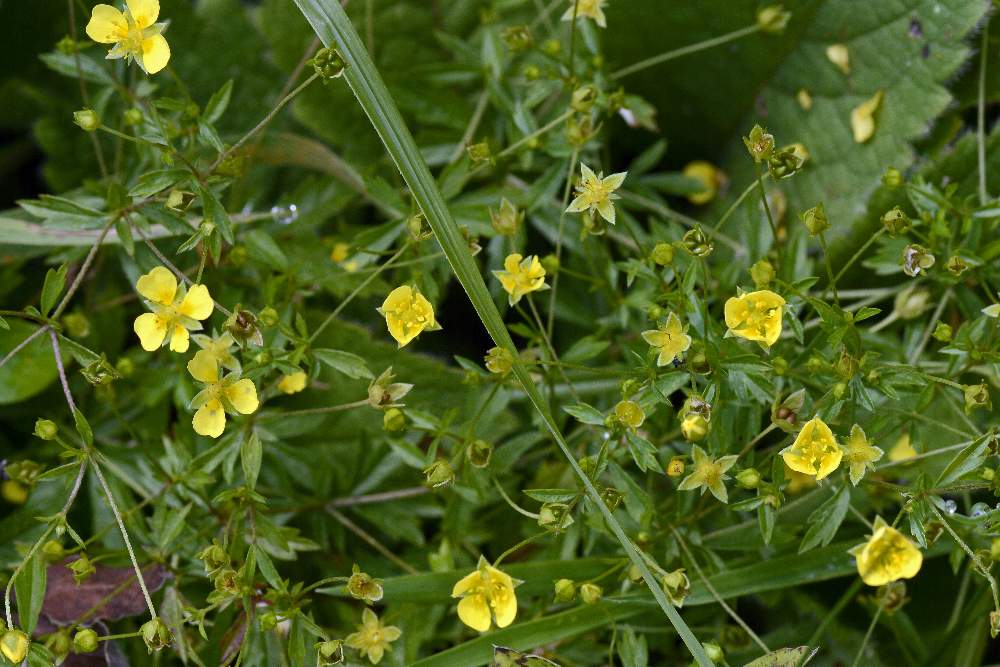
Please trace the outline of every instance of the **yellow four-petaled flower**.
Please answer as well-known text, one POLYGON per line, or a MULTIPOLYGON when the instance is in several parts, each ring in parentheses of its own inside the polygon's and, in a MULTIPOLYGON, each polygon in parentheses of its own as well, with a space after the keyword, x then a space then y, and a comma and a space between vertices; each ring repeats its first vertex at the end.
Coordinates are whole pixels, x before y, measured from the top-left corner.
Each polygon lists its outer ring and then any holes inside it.
POLYGON ((192 421, 194 429, 198 434, 215 438, 221 435, 225 427, 227 413, 252 414, 259 405, 255 386, 251 380, 239 378, 239 373, 232 372, 220 379, 219 374, 219 366, 215 358, 206 350, 199 350, 187 364, 187 368, 194 379, 205 384, 205 388, 192 399, 191 407, 197 409, 192 421))
POLYGON ((431 303, 416 288, 406 285, 395 288, 387 297, 377 311, 385 317, 389 332, 397 342, 400 348, 406 345, 424 331, 438 330, 442 328, 437 324, 431 303))
POLYGON ((518 253, 512 253, 505 258, 503 271, 498 270, 493 272, 500 281, 503 288, 508 294, 509 305, 513 305, 519 302, 524 295, 534 291, 548 289, 545 280, 546 271, 536 255, 525 257, 518 253))
POLYGON ((91 18, 86 28, 87 35, 96 42, 114 45, 107 55, 109 59, 124 58, 135 61, 147 74, 155 74, 165 67, 170 57, 169 45, 161 33, 165 27, 165 23, 156 23, 159 13, 159 0, 126 0, 125 10, 121 11, 111 5, 99 4, 93 8, 91 18))
POLYGON ((769 290, 760 290, 729 298, 724 306, 724 314, 727 327, 734 335, 769 346, 773 345, 779 338, 782 330, 782 311, 785 301, 781 296, 769 290))
POLYGON ((817 416, 805 424, 791 445, 783 449, 780 453, 786 465, 793 470, 801 473, 815 476, 817 480, 821 480, 837 469, 844 455, 844 451, 838 444, 834 435, 828 425, 817 416))
POLYGON ((855 556, 858 573, 866 584, 877 587, 901 579, 914 577, 922 566, 922 554, 916 545, 887 523, 880 517, 876 517, 873 527, 874 531, 868 541, 851 549, 849 553, 855 556))
POLYGON ((458 614, 461 621, 468 626, 480 632, 488 631, 493 620, 500 629, 510 625, 516 616, 517 608, 517 601, 514 589, 520 583, 490 564, 481 556, 476 570, 459 580, 453 588, 452 597, 461 599, 458 605, 458 614))
POLYGON ((141 315, 134 321, 134 331, 139 336, 142 347, 147 351, 154 351, 162 345, 169 334, 171 351, 185 353, 189 346, 189 330, 198 330, 202 328, 200 321, 208 318, 213 311, 214 303, 205 285, 195 284, 189 289, 179 286, 173 274, 160 265, 138 279, 136 289, 146 300, 147 305, 152 312, 141 315))

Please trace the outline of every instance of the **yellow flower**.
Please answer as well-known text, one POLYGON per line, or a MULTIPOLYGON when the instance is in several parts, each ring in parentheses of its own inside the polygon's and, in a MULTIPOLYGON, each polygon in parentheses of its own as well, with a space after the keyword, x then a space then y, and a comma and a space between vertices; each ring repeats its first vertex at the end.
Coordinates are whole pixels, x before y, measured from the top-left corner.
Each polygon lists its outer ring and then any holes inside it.
POLYGON ((864 475, 867 469, 873 467, 874 463, 880 459, 884 453, 881 449, 872 445, 868 440, 864 431, 859 425, 855 424, 845 442, 845 458, 850 467, 849 477, 853 485, 857 485, 864 475))
POLYGON ((192 399, 191 407, 197 409, 192 421, 194 429, 198 434, 215 438, 222 434, 226 421, 226 413, 252 414, 259 405, 255 386, 250 379, 239 379, 239 373, 233 372, 220 379, 217 360, 206 350, 199 350, 187 364, 187 368, 194 379, 205 384, 205 388, 192 399))
POLYGON ((666 321, 659 329, 643 331, 641 335, 648 344, 658 352, 657 366, 665 366, 680 358, 683 352, 688 350, 692 340, 685 330, 678 316, 674 312, 669 312, 666 321))
POLYGON ((880 517, 876 517, 874 524, 874 532, 867 542, 853 548, 848 552, 855 556, 858 572, 865 584, 876 587, 905 578, 913 578, 922 566, 922 554, 917 547, 897 530, 888 524, 880 517))
POLYGON ((345 643, 348 647, 358 650, 362 657, 366 657, 373 664, 378 664, 383 657, 386 650, 391 650, 390 643, 398 639, 402 633, 398 627, 384 625, 370 608, 365 608, 362 613, 362 624, 357 627, 357 631, 347 636, 345 643))
POLYGON ((127 0, 124 13, 111 5, 99 4, 93 8, 91 18, 86 28, 86 32, 91 39, 102 44, 115 44, 107 55, 108 59, 124 58, 135 61, 147 74, 155 74, 165 67, 170 57, 170 50, 167 42, 162 33, 166 24, 156 22, 159 12, 159 0, 127 0))
POLYGON ((912 445, 909 433, 905 433, 898 438, 894 445, 890 450, 888 454, 889 460, 893 462, 905 460, 917 456, 917 452, 912 445))
POLYGON ((535 291, 548 289, 545 280, 546 271, 536 255, 525 257, 518 253, 513 253, 506 257, 504 263, 505 270, 492 272, 500 281, 503 288, 509 295, 509 304, 514 305, 527 293, 535 291))
POLYGON ((193 334, 191 337, 200 348, 207 351, 216 360, 219 365, 231 370, 236 371, 240 371, 240 363, 231 352, 231 348, 235 344, 235 340, 230 333, 226 332, 218 336, 210 337, 203 334, 193 334))
POLYGON ((688 200, 692 203, 698 205, 706 204, 714 199, 725 178, 724 174, 714 165, 706 161, 699 160, 688 163, 683 170, 683 175, 698 182, 702 185, 702 189, 697 192, 688 195, 688 200))
POLYGON ((833 44, 828 47, 825 52, 829 61, 842 71, 845 75, 850 73, 850 54, 847 46, 843 44, 833 44))
POLYGON ((734 335, 769 346, 773 345, 779 338, 782 330, 782 311, 785 301, 781 296, 769 290, 761 290, 729 298, 724 307, 725 320, 728 328, 734 335))
POLYGON ((785 464, 791 469, 804 474, 815 475, 817 480, 821 480, 837 469, 845 453, 838 444, 829 426, 817 416, 805 424, 791 445, 780 452, 785 464))
POLYGON ((708 456, 700 446, 694 444, 691 451, 693 461, 692 465, 693 471, 678 485, 678 490, 690 490, 701 488, 702 495, 708 489, 720 502, 728 503, 728 496, 724 481, 730 478, 725 474, 737 461, 738 455, 728 455, 714 460, 708 456))
POLYGON ((405 285, 395 289, 387 296, 378 312, 385 317, 389 332, 397 342, 400 348, 406 345, 419 335, 423 330, 433 331, 441 328, 436 322, 432 304, 415 288, 405 285))
POLYGON ((852 110, 850 118, 854 141, 857 143, 865 143, 874 135, 876 127, 875 120, 875 114, 881 104, 883 97, 883 91, 879 89, 874 96, 859 105, 852 110))
POLYGON ((606 0, 569 0, 570 7, 566 11, 561 17, 563 21, 573 21, 574 15, 578 18, 591 18, 599 27, 606 28, 606 17, 602 9, 606 4, 606 0))
POLYGON ((134 321, 134 331, 139 336, 142 347, 147 351, 153 351, 159 348, 170 333, 170 350, 185 353, 189 346, 189 330, 201 330, 200 320, 208 319, 215 305, 206 287, 197 283, 188 290, 178 284, 172 273, 161 265, 139 278, 135 288, 145 299, 147 305, 152 312, 141 315, 134 321))
POLYGON ((461 621, 468 626, 480 632, 489 630, 492 618, 498 627, 503 628, 511 624, 516 616, 517 608, 517 601, 514 589, 519 583, 506 574, 491 565, 481 556, 476 570, 458 581, 453 588, 452 597, 461 599, 458 605, 458 614, 461 621))
POLYGON ((334 262, 339 264, 345 261, 349 255, 350 248, 349 244, 342 242, 337 242, 333 247, 329 258, 334 262))
POLYGON ((581 171, 582 177, 580 183, 576 185, 576 196, 565 211, 572 213, 587 211, 592 214, 596 211, 606 221, 611 224, 615 224, 615 209, 612 201, 620 197, 613 192, 621 186, 627 174, 626 172, 616 173, 603 178, 603 173, 596 174, 588 167, 581 162, 581 171))
POLYGON ((289 374, 284 374, 278 384, 278 389, 286 394, 293 394, 302 391, 306 386, 308 377, 306 373, 302 370, 289 374))
POLYGON ((696 413, 687 413, 681 420, 680 428, 684 438, 690 442, 698 442, 704 439, 708 435, 710 428, 710 422, 703 415, 696 413))
POLYGON ((2 634, 0 638, 0 653, 11 663, 15 665, 20 665, 26 658, 30 644, 30 639, 26 633, 16 628, 11 628, 2 634))
POLYGON ((616 404, 614 411, 615 418, 619 423, 632 430, 638 429, 645 420, 645 414, 641 406, 633 400, 623 400, 616 404))

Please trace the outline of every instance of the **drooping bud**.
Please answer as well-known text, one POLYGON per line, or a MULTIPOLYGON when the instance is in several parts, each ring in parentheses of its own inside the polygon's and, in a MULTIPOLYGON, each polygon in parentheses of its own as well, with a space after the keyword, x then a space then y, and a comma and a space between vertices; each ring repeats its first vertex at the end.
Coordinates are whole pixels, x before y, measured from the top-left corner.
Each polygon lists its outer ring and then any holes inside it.
POLYGON ((594 85, 588 84, 580 87, 573 91, 570 104, 572 109, 580 113, 586 113, 592 108, 598 96, 598 90, 594 85))
POLYGON ((403 430, 406 426, 407 422, 405 414, 399 408, 391 408, 383 414, 383 427, 386 432, 398 432, 403 430))
POLYGON ((554 533, 561 532, 573 524, 574 520, 571 513, 569 505, 562 503, 544 503, 539 511, 538 525, 544 529, 554 533))
POLYGON ((513 355, 505 348, 495 347, 490 349, 485 357, 485 366, 489 372, 503 376, 507 375, 512 370, 513 362, 513 355))
POLYGON ((685 599, 690 592, 690 582, 685 572, 684 568, 679 568, 663 576, 662 581, 663 589, 671 603, 675 606, 682 607, 685 599))
POLYGON ((96 572, 96 568, 87 555, 81 553, 79 557, 71 562, 67 565, 68 569, 73 573, 73 577, 77 585, 80 585, 96 572))
POLYGON ((911 225, 911 221, 908 215, 898 206, 896 206, 883 214, 880 219, 883 226, 890 236, 895 236, 904 232, 909 229, 911 225))

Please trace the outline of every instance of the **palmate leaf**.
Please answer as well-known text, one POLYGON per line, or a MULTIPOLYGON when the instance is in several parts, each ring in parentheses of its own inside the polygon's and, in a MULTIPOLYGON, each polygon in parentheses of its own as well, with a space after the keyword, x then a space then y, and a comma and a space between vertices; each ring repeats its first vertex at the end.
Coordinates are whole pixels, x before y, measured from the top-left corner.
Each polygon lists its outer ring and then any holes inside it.
MULTIPOLYGON (((793 14, 783 35, 754 35, 725 46, 678 59, 622 79, 627 89, 654 102, 671 149, 671 160, 716 159, 732 179, 732 193, 741 192, 752 179, 753 165, 740 139, 757 121, 770 130, 782 144, 804 141, 811 158, 803 172, 780 183, 788 199, 788 219, 822 200, 833 226, 828 235, 839 254, 864 242, 867 233, 850 225, 864 212, 860 205, 879 184, 879 178, 888 164, 904 170, 915 160, 910 142, 926 132, 934 118, 946 109, 952 98, 945 85, 971 53, 965 39, 989 6, 977 0, 887 0, 876 3, 845 2, 841 0, 802 0, 783 3, 793 14), (854 143, 850 127, 850 111, 880 90, 885 90, 874 137, 865 144, 854 143), (852 70, 846 76, 825 57, 825 49, 834 42, 848 45, 852 70), (799 89, 811 91, 812 110, 804 110, 796 99, 799 89), (719 145, 728 147, 720 156, 719 145)), ((650 55, 648 44, 664 44, 664 50, 692 43, 752 24, 759 2, 716 0, 672 6, 670 12, 653 11, 654 0, 609 5, 609 35, 628 35, 629 39, 608 39, 609 59, 621 66, 650 55)), ((728 206, 733 196, 717 206, 728 206)))
POLYGON ((522 361, 462 236, 415 142, 349 18, 337 0, 295 0, 298 6, 324 44, 337 46, 347 65, 344 77, 379 135, 432 229, 453 270, 493 340, 511 353, 514 359, 513 372, 590 499, 599 510, 609 528, 641 574, 657 602, 697 662, 704 667, 712 665, 702 645, 667 598, 660 584, 571 452, 550 411, 522 361))

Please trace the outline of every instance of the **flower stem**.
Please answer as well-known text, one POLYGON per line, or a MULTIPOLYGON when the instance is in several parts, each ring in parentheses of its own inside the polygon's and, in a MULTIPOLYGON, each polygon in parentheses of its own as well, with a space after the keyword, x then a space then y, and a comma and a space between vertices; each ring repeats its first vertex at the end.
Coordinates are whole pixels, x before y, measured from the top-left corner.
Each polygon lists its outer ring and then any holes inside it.
POLYGON ((717 37, 676 49, 654 56, 645 59, 626 67, 620 69, 612 73, 609 77, 613 80, 619 79, 670 60, 727 43, 758 32, 760 28, 757 23, 717 37))

